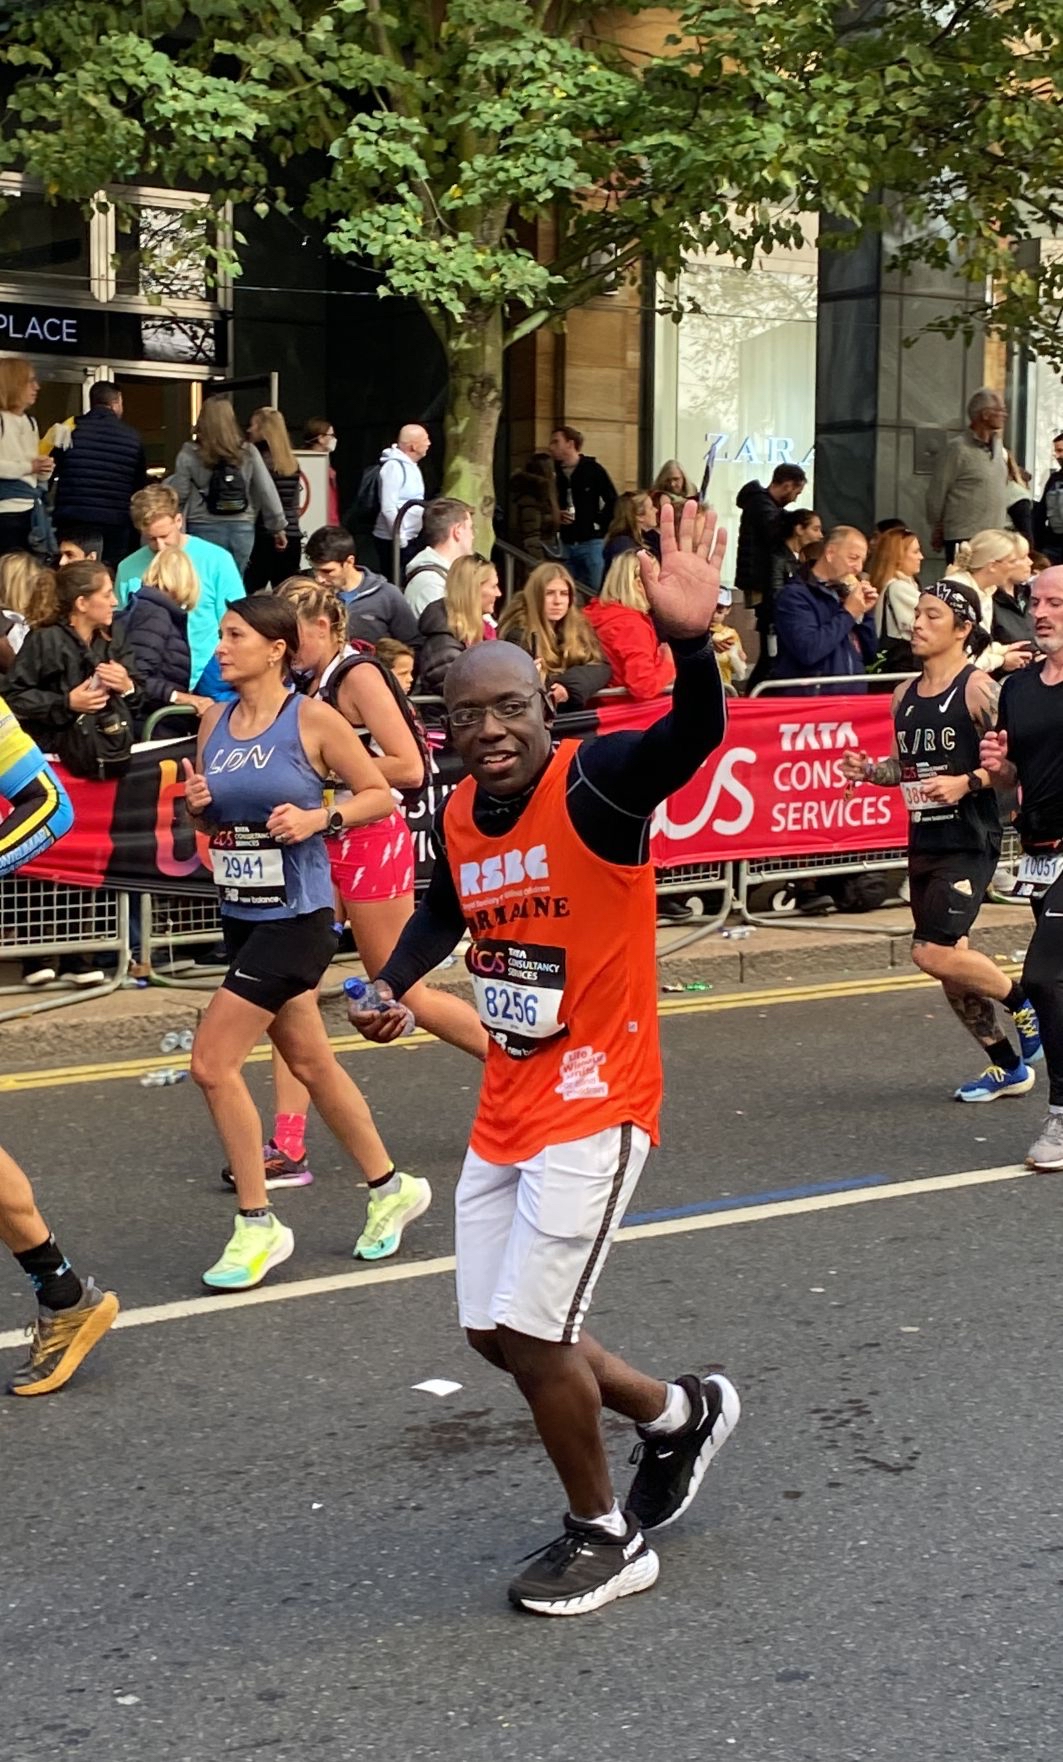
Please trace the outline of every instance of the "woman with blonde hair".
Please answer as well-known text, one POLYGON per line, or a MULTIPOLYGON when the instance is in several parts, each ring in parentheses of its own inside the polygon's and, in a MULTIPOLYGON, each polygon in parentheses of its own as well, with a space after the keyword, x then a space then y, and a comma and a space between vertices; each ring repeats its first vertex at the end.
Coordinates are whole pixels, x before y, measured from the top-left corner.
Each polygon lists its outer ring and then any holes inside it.
POLYGON ((276 488, 258 450, 243 438, 230 402, 219 394, 205 399, 196 427, 196 438, 181 447, 173 475, 166 481, 178 496, 189 535, 229 550, 242 576, 253 550, 256 520, 260 515, 277 551, 288 551, 287 522, 276 488))
POLYGON ((614 515, 604 540, 603 556, 605 567, 609 568, 616 557, 624 553, 647 549, 659 562, 660 558, 660 537, 658 529, 658 511, 649 491, 623 492, 618 498, 614 515))
POLYGON ((684 503, 690 499, 699 500, 699 492, 677 459, 669 459, 662 465, 653 482, 650 493, 659 500, 662 495, 684 503))
POLYGON ((184 551, 166 546, 155 555, 137 591, 131 597, 121 621, 125 639, 134 659, 133 670, 142 684, 149 713, 173 705, 191 706, 201 717, 215 700, 190 691, 192 662, 188 631, 189 614, 199 602, 201 587, 195 566, 184 551))
POLYGON ((30 412, 40 389, 34 365, 24 357, 11 357, 0 360, 0 553, 26 550, 31 544, 31 533, 42 533, 51 527, 43 504, 42 484, 51 474, 55 461, 40 454, 38 426, 30 412))
POLYGON ((878 595, 874 613, 884 671, 918 671, 910 646, 912 629, 921 592, 919 572, 923 562, 923 554, 918 536, 903 525, 881 533, 872 545, 867 564, 868 576, 878 595))
MULTIPOLYGON (((980 625, 988 633, 992 631, 994 593, 1010 576, 1023 541, 1017 533, 1000 529, 984 529, 957 546, 954 562, 945 572, 946 579, 958 581, 976 589, 981 609, 980 625)), ((984 671, 1006 673, 1026 667, 1034 657, 1027 643, 991 641, 975 658, 974 664, 984 671)))
POLYGON ((514 643, 534 657, 553 705, 577 709, 608 684, 610 670, 587 618, 575 603, 575 580, 565 566, 548 561, 532 571, 520 593, 510 602, 499 623, 498 638, 514 643))
POLYGON ((276 545, 260 514, 256 522, 254 545, 244 578, 249 592, 277 586, 300 570, 302 543, 299 521, 300 481, 298 465, 290 443, 288 428, 282 413, 274 407, 264 406, 254 411, 248 424, 248 439, 258 451, 277 492, 285 517, 286 547, 282 550, 276 545))
POLYGON ((41 566, 33 556, 23 551, 12 551, 0 556, 0 671, 7 672, 22 645, 30 626, 30 615, 36 587, 42 572, 41 566))
POLYGON ((426 693, 441 695, 447 672, 461 654, 486 638, 485 608, 486 590, 490 586, 493 594, 497 592, 497 571, 491 561, 470 555, 455 560, 449 568, 443 599, 431 602, 420 616, 419 627, 423 639, 419 665, 421 685, 426 693))
MULTIPOLYGON (((427 780, 427 758, 404 694, 374 655, 351 648, 346 641, 347 608, 334 590, 298 576, 282 584, 276 597, 292 606, 298 620, 299 646, 294 663, 306 693, 331 705, 358 731, 396 798, 396 807, 389 818, 351 829, 328 843, 332 881, 369 978, 376 977, 414 910, 415 857, 411 837, 399 801, 403 790, 409 799, 427 780)), ((307 1163, 305 1140, 308 1093, 276 1053, 274 1057, 275 1115, 273 1134, 265 1149, 267 1187, 306 1185, 313 1179, 307 1163)), ((456 996, 419 983, 418 1022, 429 1032, 482 1059, 486 1053, 486 1035, 471 1005, 456 996)))
POLYGON ((598 599, 588 607, 587 616, 595 631, 612 672, 611 683, 624 689, 636 700, 649 700, 661 694, 674 680, 675 669, 669 645, 659 641, 642 581, 639 557, 633 552, 626 552, 615 559, 607 573, 598 599))

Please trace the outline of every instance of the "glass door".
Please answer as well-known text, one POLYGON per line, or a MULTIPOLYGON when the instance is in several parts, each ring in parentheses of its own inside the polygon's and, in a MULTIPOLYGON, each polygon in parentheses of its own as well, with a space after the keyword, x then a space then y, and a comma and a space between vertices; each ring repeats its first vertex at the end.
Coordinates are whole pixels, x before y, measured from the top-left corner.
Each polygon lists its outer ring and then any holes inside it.
POLYGON ((171 474, 179 448, 190 439, 200 402, 202 383, 198 380, 146 375, 117 371, 113 378, 123 394, 124 419, 139 431, 143 439, 150 476, 155 479, 171 474))

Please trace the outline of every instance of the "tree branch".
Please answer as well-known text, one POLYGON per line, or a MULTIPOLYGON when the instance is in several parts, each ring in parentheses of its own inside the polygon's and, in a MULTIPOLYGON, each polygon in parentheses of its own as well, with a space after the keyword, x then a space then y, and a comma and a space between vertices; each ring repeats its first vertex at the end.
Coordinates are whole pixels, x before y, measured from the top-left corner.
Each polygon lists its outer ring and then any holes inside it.
POLYGON ((503 346, 507 349, 539 328, 553 317, 560 316, 603 290, 605 283, 628 268, 644 254, 645 246, 640 238, 624 252, 590 276, 570 285, 562 298, 548 308, 541 308, 521 319, 505 334, 503 346))

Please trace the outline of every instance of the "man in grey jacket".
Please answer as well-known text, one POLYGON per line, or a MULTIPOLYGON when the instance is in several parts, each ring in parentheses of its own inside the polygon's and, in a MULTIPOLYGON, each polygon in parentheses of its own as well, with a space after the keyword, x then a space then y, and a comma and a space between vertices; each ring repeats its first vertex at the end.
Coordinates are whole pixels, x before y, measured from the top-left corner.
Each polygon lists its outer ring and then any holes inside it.
POLYGON ((957 545, 982 530, 1004 528, 1007 518, 1008 476, 1003 434, 1007 410, 1000 395, 985 386, 974 393, 967 406, 969 427, 945 447, 937 460, 926 495, 927 514, 932 528, 931 543, 934 550, 944 549, 947 564, 953 562, 957 545))
POLYGON ((325 526, 315 531, 307 542, 306 553, 317 581, 337 592, 347 605, 349 638, 374 643, 384 636, 418 649, 422 641, 416 617, 399 588, 382 576, 357 565, 353 535, 343 527, 325 526))

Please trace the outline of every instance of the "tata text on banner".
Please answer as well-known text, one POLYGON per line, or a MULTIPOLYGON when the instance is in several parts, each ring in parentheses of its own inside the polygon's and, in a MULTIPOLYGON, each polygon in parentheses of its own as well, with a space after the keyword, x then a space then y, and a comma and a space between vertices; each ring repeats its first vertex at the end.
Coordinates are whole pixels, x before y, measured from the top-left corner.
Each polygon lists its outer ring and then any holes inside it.
MULTIPOLYGON (((726 739, 686 786, 656 810, 652 855, 658 867, 774 856, 846 853, 905 846, 908 834, 907 818, 899 792, 864 785, 848 790, 839 765, 843 750, 859 747, 878 757, 888 753, 893 735, 887 695, 824 698, 771 697, 729 703, 726 739)), ((668 709, 667 699, 646 704, 608 704, 598 714, 599 733, 619 728, 647 727, 668 709)))

